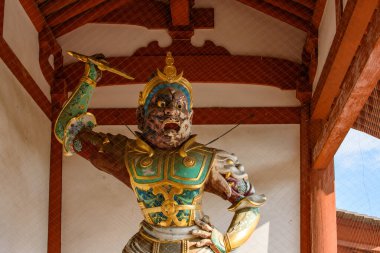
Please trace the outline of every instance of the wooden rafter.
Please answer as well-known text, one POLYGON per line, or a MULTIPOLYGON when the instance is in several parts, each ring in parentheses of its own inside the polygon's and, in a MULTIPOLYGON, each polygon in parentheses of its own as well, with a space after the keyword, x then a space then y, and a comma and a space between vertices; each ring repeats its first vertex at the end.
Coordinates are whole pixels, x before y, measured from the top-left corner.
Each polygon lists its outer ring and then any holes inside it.
POLYGON ((300 118, 300 216, 300 252, 305 253, 310 251, 312 244, 311 221, 311 185, 310 187, 311 179, 311 158, 310 156, 311 150, 309 121, 310 117, 310 104, 305 104, 301 107, 300 118))
MULTIPOLYGON (((199 56, 195 55, 189 56, 185 56, 175 55, 176 68, 180 71, 184 70, 184 76, 191 82, 250 84, 255 84, 272 86, 287 90, 291 89, 295 89, 295 83, 300 73, 300 65, 286 60, 271 58, 248 56, 226 56, 222 55, 206 56, 199 56)), ((118 68, 135 77, 134 83, 145 83, 148 77, 156 70, 157 66, 162 66, 163 62, 164 56, 133 56, 127 57, 108 58, 110 65, 118 68)), ((83 72, 83 65, 80 63, 74 63, 64 67, 64 75, 68 77, 68 90, 72 90, 76 85, 83 72)), ((132 84, 132 82, 108 72, 104 72, 103 77, 97 86, 122 85, 132 84)))
POLYGON ((157 29, 161 28, 164 29, 169 27, 171 21, 170 18, 170 13, 168 7, 168 5, 162 2, 145 0, 140 0, 138 1, 132 1, 125 5, 93 21, 93 23, 121 24, 126 24, 137 25, 146 27, 150 29, 157 29))
MULTIPOLYGON (((103 16, 97 19, 92 21, 92 23, 115 24, 125 24, 142 26, 151 29, 166 29, 170 26, 171 22, 170 14, 166 4, 161 2, 141 0, 137 1, 134 1, 103 16), (140 11, 144 7, 144 12, 140 11)), ((214 8, 192 8, 192 22, 194 29, 209 29, 214 27, 214 8)))
POLYGON ((366 33, 366 29, 374 12, 378 5, 378 1, 366 1, 354 0, 348 2, 334 39, 315 91, 313 96, 312 115, 312 120, 323 119, 327 119, 333 102, 339 91, 344 78, 364 35, 366 33))
POLYGON ((109 0, 99 5, 86 12, 76 16, 59 25, 52 28, 53 32, 56 37, 59 37, 79 27, 96 20, 105 15, 127 4, 134 0, 109 0))
MULTIPOLYGON (((193 125, 210 125, 215 124, 219 125, 230 124, 236 124, 236 122, 241 122, 243 124, 299 124, 300 120, 300 107, 238 107, 236 108, 194 108, 194 112, 193 125), (247 115, 253 115, 252 118, 247 119, 242 122, 240 120, 247 118, 247 115)), ((88 111, 92 113, 96 116, 98 125, 133 125, 137 124, 136 117, 136 108, 99 108, 97 109, 91 109, 88 111)))
POLYGON ((46 22, 44 16, 43 16, 38 8, 37 3, 33 0, 20 0, 20 2, 28 15, 33 24, 37 31, 37 32, 41 32, 46 26, 46 22))
POLYGON ((47 17, 47 21, 50 27, 56 26, 68 20, 89 10, 94 7, 106 2, 106 0, 82 0, 66 8, 62 9, 62 10, 47 17))
POLYGON ((306 21, 281 9, 272 5, 267 3, 260 0, 236 0, 244 4, 264 13, 284 22, 297 28, 306 32, 309 31, 309 22, 306 21))
POLYGON ((46 16, 47 16, 64 8, 74 3, 80 1, 78 0, 49 0, 51 1, 47 1, 39 6, 40 9, 42 13, 46 16))
POLYGON ((312 10, 314 8, 315 4, 313 0, 292 0, 295 2, 301 4, 306 7, 312 10))
POLYGON ((171 0, 170 3, 171 21, 173 26, 188 26, 190 23, 190 4, 189 0, 171 0))
POLYGON ((265 0, 265 2, 281 9, 302 19, 306 21, 310 21, 311 17, 312 17, 313 11, 310 9, 302 5, 292 1, 287 1, 269 0, 265 0))
POLYGON ((344 138, 355 121, 361 110, 380 78, 380 4, 376 3, 378 8, 372 16, 370 23, 365 36, 361 41, 361 46, 357 51, 344 80, 338 96, 329 116, 328 122, 318 140, 313 152, 313 168, 317 169, 326 168, 329 163, 332 159, 344 138))
POLYGON ((299 81, 299 85, 297 88, 297 97, 301 102, 310 101, 312 94, 312 87, 313 81, 315 77, 316 72, 318 63, 318 52, 317 54, 318 46, 318 32, 320 24, 323 11, 325 7, 326 0, 317 0, 310 24, 310 30, 307 34, 307 36, 303 50, 302 56, 303 66, 305 68, 304 75, 299 81))

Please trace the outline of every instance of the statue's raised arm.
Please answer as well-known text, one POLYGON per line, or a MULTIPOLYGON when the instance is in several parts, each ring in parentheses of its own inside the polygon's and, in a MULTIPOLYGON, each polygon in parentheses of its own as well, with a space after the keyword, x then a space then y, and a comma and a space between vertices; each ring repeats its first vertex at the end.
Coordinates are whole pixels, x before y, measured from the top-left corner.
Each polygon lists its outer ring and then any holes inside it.
POLYGON ((63 152, 65 156, 70 156, 77 153, 88 160, 92 162, 95 167, 113 175, 128 185, 129 185, 129 177, 127 173, 123 173, 124 163, 123 157, 127 139, 125 136, 100 133, 91 130, 96 126, 96 117, 87 111, 90 100, 103 71, 109 71, 129 79, 134 79, 120 71, 110 67, 104 59, 104 55, 98 54, 91 56, 87 56, 73 52, 67 52, 72 56, 84 63, 85 67, 84 73, 80 80, 78 85, 64 105, 56 120, 54 128, 54 132, 57 139, 63 146, 63 152))

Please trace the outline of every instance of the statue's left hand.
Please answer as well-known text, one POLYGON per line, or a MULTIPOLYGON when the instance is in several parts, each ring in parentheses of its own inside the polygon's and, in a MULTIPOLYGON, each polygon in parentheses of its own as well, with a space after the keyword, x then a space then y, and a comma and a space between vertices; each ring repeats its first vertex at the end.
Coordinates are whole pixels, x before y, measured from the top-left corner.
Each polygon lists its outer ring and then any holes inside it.
POLYGON ((220 232, 213 226, 210 224, 207 216, 205 216, 202 220, 196 219, 195 221, 196 225, 201 229, 192 230, 192 234, 198 236, 203 239, 197 242, 196 242, 189 246, 201 247, 208 246, 216 253, 225 253, 227 252, 225 248, 224 241, 224 235, 220 232))

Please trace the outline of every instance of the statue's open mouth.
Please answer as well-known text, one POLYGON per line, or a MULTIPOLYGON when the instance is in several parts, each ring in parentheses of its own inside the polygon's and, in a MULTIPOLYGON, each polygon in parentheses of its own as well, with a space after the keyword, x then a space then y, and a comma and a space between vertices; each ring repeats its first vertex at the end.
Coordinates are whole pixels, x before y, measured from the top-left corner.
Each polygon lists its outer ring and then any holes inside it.
POLYGON ((180 129, 180 126, 178 122, 177 121, 167 120, 164 123, 164 130, 166 131, 171 130, 175 130, 177 133, 180 129))

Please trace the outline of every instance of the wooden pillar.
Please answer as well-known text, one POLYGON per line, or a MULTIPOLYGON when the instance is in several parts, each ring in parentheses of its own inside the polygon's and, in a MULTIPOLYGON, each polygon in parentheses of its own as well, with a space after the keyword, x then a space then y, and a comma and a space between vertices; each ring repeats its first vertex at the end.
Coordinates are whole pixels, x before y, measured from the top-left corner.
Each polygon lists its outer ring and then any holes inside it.
POLYGON ((317 170, 313 168, 311 175, 311 222, 312 244, 312 253, 337 253, 337 235, 336 214, 336 210, 334 178, 334 165, 332 161, 327 168, 317 170))
POLYGON ((301 107, 300 130, 300 155, 301 159, 300 166, 300 228, 300 245, 301 253, 311 253, 311 247, 312 243, 311 236, 311 190, 310 185, 311 163, 311 153, 310 132, 310 103, 306 103, 301 107))
MULTIPOLYGON (((58 78, 56 77, 51 90, 52 117, 51 134, 51 142, 50 165, 49 197, 49 208, 47 253, 61 253, 61 222, 62 200, 62 144, 57 141, 54 134, 54 125, 57 117, 67 96, 66 89, 65 91, 66 84, 64 79, 58 78)), ((55 65, 61 65, 62 57, 55 57, 55 65)))

